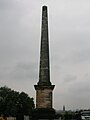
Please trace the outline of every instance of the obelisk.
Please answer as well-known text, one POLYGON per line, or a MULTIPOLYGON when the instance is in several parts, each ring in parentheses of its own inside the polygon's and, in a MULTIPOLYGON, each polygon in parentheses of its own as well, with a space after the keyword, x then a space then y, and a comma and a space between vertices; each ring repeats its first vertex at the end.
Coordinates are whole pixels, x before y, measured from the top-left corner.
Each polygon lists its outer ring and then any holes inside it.
POLYGON ((43 6, 42 9, 42 19, 41 34, 41 41, 40 56, 40 61, 39 76, 39 80, 37 84, 38 85, 34 85, 36 92, 36 111, 38 112, 36 112, 34 116, 36 115, 36 117, 37 115, 39 119, 45 119, 43 118, 50 119, 54 118, 55 111, 54 111, 53 107, 52 92, 55 86, 56 85, 52 85, 50 79, 50 67, 49 52, 49 42, 48 27, 48 13, 47 6, 43 6))
POLYGON ((39 81, 37 85, 35 85, 36 95, 36 108, 52 108, 52 92, 54 88, 55 85, 51 85, 50 78, 50 65, 49 61, 50 63, 49 58, 49 43, 48 28, 48 15, 47 6, 43 6, 42 9, 42 21, 41 36, 41 43, 40 58, 40 62, 39 77, 39 81))

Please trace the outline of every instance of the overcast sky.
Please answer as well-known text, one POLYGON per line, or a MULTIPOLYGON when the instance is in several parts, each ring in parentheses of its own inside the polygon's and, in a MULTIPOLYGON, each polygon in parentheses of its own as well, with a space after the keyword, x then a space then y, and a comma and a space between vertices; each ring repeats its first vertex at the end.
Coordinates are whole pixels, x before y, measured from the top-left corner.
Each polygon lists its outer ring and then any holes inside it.
POLYGON ((90 108, 90 0, 0 0, 0 87, 5 85, 15 90, 19 91, 23 91, 29 94, 30 96, 35 98, 35 91, 33 86, 38 83, 39 65, 39 58, 41 31, 41 8, 43 5, 47 5, 49 14, 48 19, 49 17, 49 31, 50 53, 50 58, 51 78, 51 82, 56 85, 54 92, 53 99, 55 109, 62 109, 62 106, 65 105, 67 109, 90 108))

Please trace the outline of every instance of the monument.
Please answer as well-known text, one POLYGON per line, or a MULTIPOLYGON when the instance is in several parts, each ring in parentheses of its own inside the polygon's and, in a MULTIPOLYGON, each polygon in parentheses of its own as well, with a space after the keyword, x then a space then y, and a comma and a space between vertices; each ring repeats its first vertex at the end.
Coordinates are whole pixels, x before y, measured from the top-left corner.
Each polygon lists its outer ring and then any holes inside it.
POLYGON ((53 105, 52 92, 55 86, 54 84, 53 86, 50 80, 50 65, 49 61, 50 63, 49 58, 49 43, 48 28, 48 13, 47 6, 43 6, 42 9, 42 20, 41 35, 41 42, 40 57, 40 61, 39 76, 39 80, 37 84, 38 85, 34 85, 36 92, 36 108, 33 113, 33 119, 35 120, 44 119, 51 120, 55 118, 55 110, 53 109, 53 105))

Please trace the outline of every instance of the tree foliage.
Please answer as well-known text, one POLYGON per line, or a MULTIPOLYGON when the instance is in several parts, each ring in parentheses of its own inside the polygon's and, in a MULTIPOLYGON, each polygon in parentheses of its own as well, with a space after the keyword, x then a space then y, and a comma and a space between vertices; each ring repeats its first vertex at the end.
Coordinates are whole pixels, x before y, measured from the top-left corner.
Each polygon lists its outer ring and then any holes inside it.
POLYGON ((4 114, 6 116, 17 116, 19 114, 26 115, 30 115, 32 111, 32 110, 34 107, 34 103, 33 98, 30 98, 26 93, 22 92, 20 93, 16 91, 12 90, 9 88, 5 86, 3 87, 1 87, 0 90, 0 115, 4 114))

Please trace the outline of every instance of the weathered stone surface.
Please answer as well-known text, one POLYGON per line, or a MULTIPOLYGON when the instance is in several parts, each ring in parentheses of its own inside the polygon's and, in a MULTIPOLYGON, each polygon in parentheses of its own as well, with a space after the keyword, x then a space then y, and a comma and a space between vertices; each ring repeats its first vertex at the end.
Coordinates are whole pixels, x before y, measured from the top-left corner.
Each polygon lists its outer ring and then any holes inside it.
POLYGON ((56 118, 55 109, 54 111, 52 104, 53 106, 52 95, 53 97, 52 93, 53 89, 54 89, 55 85, 52 85, 50 81, 50 72, 49 57, 49 45, 48 30, 48 17, 47 6, 43 6, 42 9, 42 23, 41 38, 41 42, 40 57, 40 62, 39 77, 39 81, 37 85, 34 85, 36 92, 36 109, 34 109, 32 116, 33 120, 38 120, 42 119, 40 120, 44 119, 51 120, 55 118, 56 118))
POLYGON ((48 86, 40 86, 36 85, 35 87, 36 91, 36 108, 52 108, 52 92, 54 88, 54 85, 48 86))
POLYGON ((39 76, 39 80, 38 84, 34 86, 36 91, 36 108, 43 108, 47 109, 45 108, 50 108, 51 110, 52 106, 52 92, 54 88, 54 85, 51 85, 50 78, 50 73, 49 58, 49 46, 48 31, 48 19, 47 8, 48 7, 44 6, 42 8, 42 24, 41 39, 41 44, 40 59, 40 63, 39 76))
POLYGON ((38 85, 51 85, 50 78, 50 73, 49 58, 49 45, 48 30, 48 20, 47 11, 47 7, 45 6, 43 6, 42 11, 42 23, 41 38, 41 44, 40 59, 40 65, 39 76, 39 80, 38 85))

